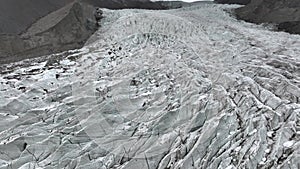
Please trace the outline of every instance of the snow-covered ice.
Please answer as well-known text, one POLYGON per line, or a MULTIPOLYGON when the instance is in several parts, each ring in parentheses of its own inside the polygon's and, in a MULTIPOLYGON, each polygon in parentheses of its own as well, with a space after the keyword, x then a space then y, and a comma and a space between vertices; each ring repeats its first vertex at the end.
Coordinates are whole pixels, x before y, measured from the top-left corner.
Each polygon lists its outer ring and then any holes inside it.
POLYGON ((94 34, 83 48, 66 53, 54 55, 46 62, 26 61, 26 67, 22 63, 7 65, 0 77, 0 168, 98 168, 128 168, 132 169, 155 168, 180 168, 184 169, 195 168, 297 168, 300 164, 299 134, 300 126, 300 36, 281 32, 270 31, 263 27, 234 19, 227 11, 238 6, 208 4, 167 11, 131 10, 104 11, 105 17, 98 32, 94 34))

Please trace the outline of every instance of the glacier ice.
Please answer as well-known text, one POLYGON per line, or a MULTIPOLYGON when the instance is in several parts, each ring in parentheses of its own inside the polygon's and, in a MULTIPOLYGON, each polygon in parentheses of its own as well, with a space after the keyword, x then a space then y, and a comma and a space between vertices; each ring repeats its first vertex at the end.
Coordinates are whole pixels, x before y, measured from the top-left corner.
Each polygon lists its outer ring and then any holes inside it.
POLYGON ((131 168, 221 168, 297 168, 300 164, 299 154, 300 106, 300 36, 279 32, 273 32, 261 26, 236 20, 226 11, 238 7, 233 5, 202 5, 164 11, 155 11, 131 9, 114 11, 104 10, 104 18, 99 29, 82 49, 49 57, 58 60, 23 61, 30 64, 26 66, 22 62, 4 66, 0 78, 0 168, 131 168))

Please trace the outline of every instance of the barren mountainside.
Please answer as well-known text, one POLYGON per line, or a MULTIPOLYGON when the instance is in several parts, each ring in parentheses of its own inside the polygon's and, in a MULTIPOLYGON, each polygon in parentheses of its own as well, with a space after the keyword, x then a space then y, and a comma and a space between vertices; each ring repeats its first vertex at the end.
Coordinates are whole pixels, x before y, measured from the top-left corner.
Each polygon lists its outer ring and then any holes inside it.
POLYGON ((236 10, 236 13, 238 17, 247 21, 253 22, 256 23, 274 23, 279 26, 279 30, 283 30, 292 33, 300 33, 300 0, 292 0, 288 1, 284 0, 275 0, 277 1, 269 0, 252 0, 251 3, 245 6, 236 10))
POLYGON ((29 27, 28 26, 28 30, 20 35, 6 35, 4 34, 0 35, 0 64, 12 62, 19 61, 23 59, 35 57, 64 51, 70 49, 82 47, 86 40, 96 29, 95 20, 93 15, 94 7, 87 5, 79 3, 70 3, 70 4, 42 18, 38 21, 29 27))
POLYGON ((52 12, 61 8, 67 4, 74 1, 75 0, 0 0, 0 34, 18 34, 22 32, 37 20, 46 15, 52 12))
POLYGON ((139 0, 125 0, 127 1, 117 0, 110 1, 104 0, 45 0, 41 1, 33 0, 28 0, 20 1, 14 0, 10 1, 6 0, 0 0, 0 7, 0 64, 13 62, 23 60, 21 59, 36 57, 61 52, 66 50, 78 48, 82 47, 86 40, 93 34, 96 29, 96 21, 93 15, 96 7, 116 9, 133 8, 158 9, 165 9, 166 7, 161 4, 152 2, 148 0, 141 1, 139 0))

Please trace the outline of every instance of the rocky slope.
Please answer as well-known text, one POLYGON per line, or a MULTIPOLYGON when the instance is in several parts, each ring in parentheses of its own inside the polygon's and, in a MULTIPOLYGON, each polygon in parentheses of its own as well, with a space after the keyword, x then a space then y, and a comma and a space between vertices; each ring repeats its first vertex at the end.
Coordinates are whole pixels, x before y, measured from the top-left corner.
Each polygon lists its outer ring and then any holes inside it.
POLYGON ((158 4, 151 2, 147 0, 127 0, 125 1, 119 0, 68 0, 21 0, 23 1, 18 0, 0 0, 0 34, 19 34, 25 32, 27 28, 31 26, 35 22, 45 16, 71 3, 76 1, 78 2, 87 3, 91 5, 98 6, 104 8, 114 9, 135 8, 155 9, 159 9, 164 8, 158 4))
POLYGON ((298 35, 270 31, 261 26, 247 23, 234 19, 225 11, 235 7, 224 5, 203 5, 167 11, 132 10, 104 11, 105 18, 102 22, 102 26, 92 37, 92 43, 78 50, 70 51, 61 55, 50 56, 45 60, 29 60, 1 67, 0 84, 0 168, 37 168, 50 169, 54 168, 103 169, 112 168, 127 169, 180 169, 205 168, 209 169, 224 168, 228 169, 241 168, 299 168, 300 141, 300 39, 298 35))
POLYGON ((273 23, 277 25, 278 25, 279 30, 283 30, 292 33, 296 33, 300 34, 300 24, 299 26, 300 20, 300 0, 291 0, 293 1, 279 0, 275 1, 269 0, 252 0, 250 4, 246 5, 246 6, 236 10, 237 16, 242 19, 252 22, 257 23, 273 23))
POLYGON ((0 35, 0 64, 7 63, 33 57, 59 52, 70 49, 82 47, 88 37, 97 29, 95 25, 95 20, 93 15, 94 7, 85 4, 79 3, 70 3, 70 4, 42 18, 33 24, 23 33, 19 35, 10 35, 4 34, 0 35))
POLYGON ((75 1, 73 0, 20 0, 1 0, 0 3, 0 34, 18 34, 23 32, 32 24, 39 19, 48 14, 61 8, 69 3, 75 1))
POLYGON ((109 0, 111 1, 105 0, 79 0, 77 1, 83 2, 96 6, 103 8, 114 9, 124 9, 128 8, 147 9, 166 9, 166 7, 160 5, 159 3, 153 2, 149 0, 109 0))
POLYGON ((46 0, 41 1, 31 0, 32 1, 26 0, 19 3, 15 0, 11 1, 4 0, 0 2, 0 20, 2 24, 0 26, 0 64, 13 62, 28 58, 35 57, 60 52, 71 49, 82 47, 85 42, 94 32, 98 28, 94 27, 96 22, 93 15, 96 6, 99 7, 115 9, 132 8, 159 9, 165 9, 166 7, 161 4, 151 2, 148 0, 132 0, 126 1, 116 0, 112 1, 102 0, 70 0, 54 1, 46 0))

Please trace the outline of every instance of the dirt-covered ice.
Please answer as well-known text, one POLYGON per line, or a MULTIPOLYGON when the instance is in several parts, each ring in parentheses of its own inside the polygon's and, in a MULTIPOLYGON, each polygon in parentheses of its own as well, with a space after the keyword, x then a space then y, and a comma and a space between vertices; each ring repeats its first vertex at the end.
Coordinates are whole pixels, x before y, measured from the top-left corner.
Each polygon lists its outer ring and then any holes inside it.
POLYGON ((178 168, 186 169, 193 168, 233 168, 300 168, 300 36, 279 32, 274 32, 260 26, 238 21, 225 12, 237 6, 225 5, 202 5, 166 11, 132 10, 104 11, 105 18, 102 22, 101 27, 82 49, 68 52, 65 58, 54 56, 48 61, 33 63, 26 67, 21 64, 7 66, 0 78, 0 168, 80 168, 84 169, 117 168, 127 169, 178 168))

